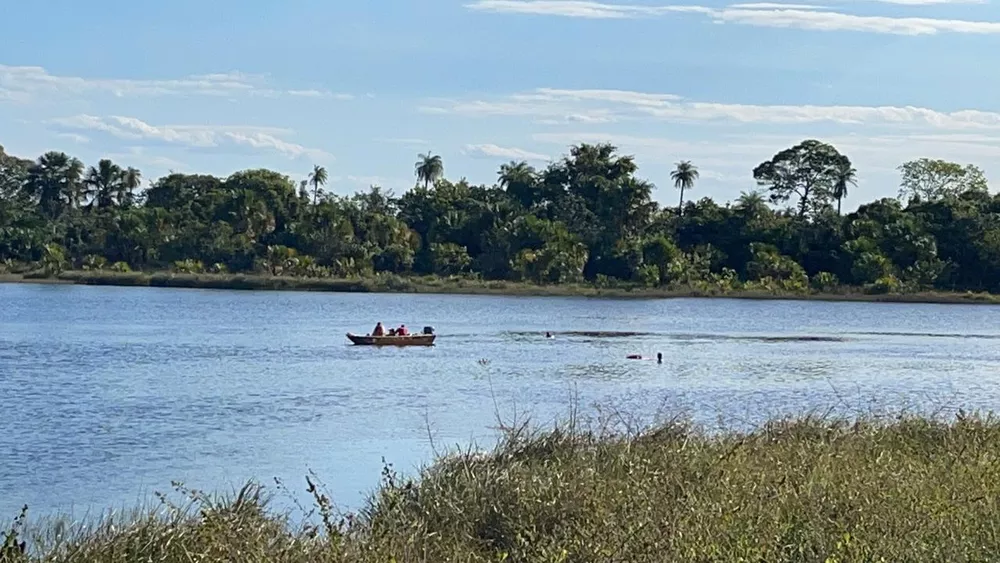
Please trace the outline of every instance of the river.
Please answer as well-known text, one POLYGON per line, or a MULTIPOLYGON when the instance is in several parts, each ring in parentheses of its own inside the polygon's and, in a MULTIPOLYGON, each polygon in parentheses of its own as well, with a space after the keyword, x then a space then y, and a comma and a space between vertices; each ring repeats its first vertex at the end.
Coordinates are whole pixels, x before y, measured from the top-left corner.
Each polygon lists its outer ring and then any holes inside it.
POLYGON ((880 412, 900 410, 1000 409, 1000 306, 703 299, 627 300, 576 298, 259 292, 0 284, 0 521, 10 518, 25 502, 34 516, 132 507, 176 481, 205 490, 226 491, 250 478, 269 483, 277 476, 300 498, 310 469, 324 480, 340 508, 357 509, 378 483, 383 459, 410 475, 437 450, 474 443, 491 446, 498 413, 506 420, 529 415, 540 425, 567 415, 570 404, 615 406, 643 416, 685 414, 705 423, 752 424, 768 416, 809 411, 880 412), (434 348, 378 349, 348 345, 345 332, 369 332, 376 320, 412 327, 434 326, 439 336, 434 348), (662 351, 664 362, 625 360, 627 354, 654 355, 662 351), (631 336, 591 335, 588 331, 632 332, 631 336))

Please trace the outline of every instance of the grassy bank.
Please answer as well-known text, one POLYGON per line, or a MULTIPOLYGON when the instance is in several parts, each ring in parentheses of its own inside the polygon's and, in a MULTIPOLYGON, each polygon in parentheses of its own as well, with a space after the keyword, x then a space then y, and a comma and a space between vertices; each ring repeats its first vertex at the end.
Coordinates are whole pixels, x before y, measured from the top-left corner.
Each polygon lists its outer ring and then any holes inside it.
POLYGON ((403 277, 395 275, 384 275, 355 279, 315 278, 238 274, 195 274, 160 272, 65 271, 55 275, 38 273, 24 274, 0 274, 0 283, 56 283, 96 285, 247 290, 294 290, 303 291, 468 294, 528 296, 562 296, 640 298, 722 297, 744 299, 758 299, 928 303, 955 304, 1000 304, 1000 295, 968 292, 925 292, 874 294, 847 287, 825 292, 793 292, 781 290, 747 289, 729 289, 711 286, 650 288, 624 283, 609 287, 585 284, 538 285, 518 282, 462 278, 420 277, 403 277))
POLYGON ((906 417, 889 423, 804 419, 772 422, 751 433, 707 433, 676 422, 641 433, 611 433, 567 427, 537 434, 514 428, 490 455, 442 457, 415 481, 401 481, 389 470, 366 510, 342 520, 329 511, 329 501, 317 489, 315 526, 293 527, 285 517, 268 512, 261 488, 249 486, 225 501, 188 491, 186 505, 165 504, 158 512, 139 512, 79 531, 53 524, 19 530, 15 539, 8 538, 5 561, 171 562, 190 561, 378 562, 469 561, 595 562, 614 561, 946 561, 991 560, 1000 549, 1000 421, 962 417, 948 422, 906 417), (22 556, 15 544, 25 540, 39 549, 33 556, 22 556))

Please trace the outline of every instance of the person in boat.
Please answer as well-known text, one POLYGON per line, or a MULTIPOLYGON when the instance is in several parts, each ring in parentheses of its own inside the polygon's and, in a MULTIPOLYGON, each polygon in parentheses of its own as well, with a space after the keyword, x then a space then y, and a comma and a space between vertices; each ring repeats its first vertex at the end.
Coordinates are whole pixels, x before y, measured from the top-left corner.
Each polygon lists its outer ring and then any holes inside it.
POLYGON ((397 337, 398 336, 408 336, 409 334, 408 330, 405 325, 406 324, 401 324, 399 328, 396 332, 397 337))
POLYGON ((381 322, 378 322, 375 327, 372 333, 372 336, 384 336, 385 334, 385 330, 381 322))
POLYGON ((396 336, 397 334, 397 329, 393 328, 390 328, 388 332, 388 336, 396 336))

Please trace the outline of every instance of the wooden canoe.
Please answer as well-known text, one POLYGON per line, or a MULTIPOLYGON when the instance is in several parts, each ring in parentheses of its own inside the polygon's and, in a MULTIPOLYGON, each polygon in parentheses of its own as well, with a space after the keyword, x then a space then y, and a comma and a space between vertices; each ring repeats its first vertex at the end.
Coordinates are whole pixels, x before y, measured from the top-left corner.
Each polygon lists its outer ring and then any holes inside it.
POLYGON ((437 335, 433 334, 415 334, 404 336, 364 336, 348 333, 347 337, 354 345, 381 346, 432 346, 437 335))

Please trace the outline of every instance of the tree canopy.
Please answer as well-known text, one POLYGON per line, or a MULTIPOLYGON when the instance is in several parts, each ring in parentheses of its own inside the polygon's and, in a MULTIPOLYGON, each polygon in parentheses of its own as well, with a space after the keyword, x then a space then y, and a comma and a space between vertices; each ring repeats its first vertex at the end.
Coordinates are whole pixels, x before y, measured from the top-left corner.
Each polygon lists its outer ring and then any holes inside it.
MULTIPOLYGON (((48 152, 31 161, 0 152, 0 269, 66 268, 200 272, 233 272, 322 277, 362 277, 382 274, 459 276, 544 283, 592 282, 598 284, 626 282, 649 286, 750 283, 762 288, 821 289, 851 284, 887 291, 932 289, 1000 291, 1000 196, 989 195, 983 173, 976 167, 923 159, 900 166, 907 199, 877 199, 841 217, 839 204, 857 178, 849 158, 822 141, 806 140, 754 168, 751 175, 765 191, 744 192, 735 202, 721 203, 708 198, 681 202, 681 208, 661 207, 652 199, 654 184, 640 176, 635 160, 609 144, 581 144, 540 170, 517 160, 500 166, 494 185, 447 180, 441 155, 423 154, 413 166, 417 185, 399 196, 376 187, 348 197, 322 191, 328 172, 318 165, 298 180, 264 169, 238 171, 227 177, 173 173, 151 180, 143 190, 141 172, 104 159, 89 167, 62 152, 48 152)), ((681 160, 667 181, 687 191, 698 177, 696 164, 681 160)))

